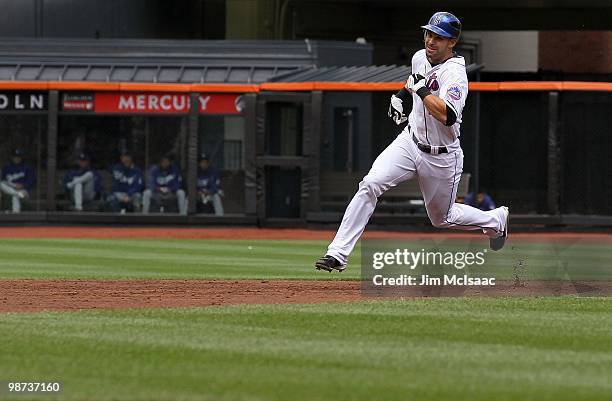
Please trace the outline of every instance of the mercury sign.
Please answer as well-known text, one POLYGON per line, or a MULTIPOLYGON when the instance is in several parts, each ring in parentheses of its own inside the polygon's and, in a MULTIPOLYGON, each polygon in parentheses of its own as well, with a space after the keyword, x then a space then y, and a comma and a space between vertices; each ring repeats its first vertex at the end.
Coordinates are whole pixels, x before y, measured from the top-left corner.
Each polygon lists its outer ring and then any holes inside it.
POLYGON ((47 97, 46 93, 11 92, 0 93, 0 110, 19 110, 30 111, 47 110, 47 97))
MULTIPOLYGON (((95 94, 95 101, 94 110, 98 113, 156 113, 185 114, 189 112, 190 108, 190 95, 187 93, 138 93, 128 92, 124 93, 110 92, 99 92, 95 94)), ((240 94, 214 93, 208 94, 200 94, 198 97, 198 105, 199 113, 204 114, 240 114, 243 110, 243 104, 240 94)))

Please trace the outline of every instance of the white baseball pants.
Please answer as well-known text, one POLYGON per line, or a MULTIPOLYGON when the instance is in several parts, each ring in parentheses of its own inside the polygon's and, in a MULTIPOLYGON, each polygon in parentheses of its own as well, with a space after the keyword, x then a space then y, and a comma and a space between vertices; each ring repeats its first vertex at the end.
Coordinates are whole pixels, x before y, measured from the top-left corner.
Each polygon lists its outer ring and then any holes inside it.
POLYGON ((79 211, 83 211, 83 202, 84 200, 88 202, 93 200, 95 197, 95 182, 93 173, 90 171, 74 179, 67 185, 71 189, 72 197, 74 202, 75 210, 79 211))
POLYGON ((463 165, 463 153, 460 148, 455 152, 432 155, 419 150, 408 131, 404 131, 378 156, 369 172, 360 183, 358 190, 347 207, 343 219, 334 239, 329 246, 326 254, 332 256, 345 265, 349 256, 373 213, 379 197, 387 190, 407 180, 418 178, 428 215, 433 225, 438 228, 452 228, 464 230, 482 230, 488 237, 496 237, 502 234, 505 218, 500 208, 485 212, 467 205, 455 203, 457 189, 461 176, 463 165))
POLYGON ((2 181, 0 184, 0 191, 5 194, 11 196, 12 206, 12 213, 21 213, 21 200, 28 197, 28 192, 22 189, 20 190, 16 189, 12 184, 6 181, 2 181))

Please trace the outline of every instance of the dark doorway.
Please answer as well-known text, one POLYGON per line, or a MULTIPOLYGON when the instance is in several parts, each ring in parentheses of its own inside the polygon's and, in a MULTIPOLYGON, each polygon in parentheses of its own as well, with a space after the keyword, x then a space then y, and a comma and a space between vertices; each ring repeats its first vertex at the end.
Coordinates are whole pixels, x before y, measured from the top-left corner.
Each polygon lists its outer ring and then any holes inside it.
POLYGON ((274 218, 300 218, 300 213, 301 175, 301 171, 299 167, 288 167, 268 166, 266 169, 266 216, 274 218))
POLYGON ((358 120, 358 112, 357 108, 349 108, 343 107, 334 109, 334 171, 341 171, 352 172, 356 170, 358 158, 357 155, 358 144, 357 142, 358 138, 357 134, 358 130, 356 125, 358 120))
POLYGON ((267 123, 265 152, 267 155, 282 156, 302 156, 302 134, 303 120, 302 122, 303 107, 301 103, 278 102, 269 102, 266 106, 267 110, 266 123, 267 123))

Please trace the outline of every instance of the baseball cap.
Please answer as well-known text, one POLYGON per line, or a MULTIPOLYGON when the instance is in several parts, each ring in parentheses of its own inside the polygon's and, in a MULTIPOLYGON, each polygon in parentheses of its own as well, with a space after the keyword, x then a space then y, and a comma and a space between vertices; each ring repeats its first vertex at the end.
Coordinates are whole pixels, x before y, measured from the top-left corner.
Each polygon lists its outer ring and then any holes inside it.
POLYGON ((203 153, 201 154, 200 155, 198 160, 200 161, 203 160, 211 161, 210 160, 209 156, 205 153, 203 153))
POLYGON ((14 157, 23 157, 24 155, 24 154, 23 150, 17 148, 13 150, 12 155, 14 157))
POLYGON ((89 155, 83 152, 81 152, 78 156, 78 160, 90 160, 90 159, 89 155))

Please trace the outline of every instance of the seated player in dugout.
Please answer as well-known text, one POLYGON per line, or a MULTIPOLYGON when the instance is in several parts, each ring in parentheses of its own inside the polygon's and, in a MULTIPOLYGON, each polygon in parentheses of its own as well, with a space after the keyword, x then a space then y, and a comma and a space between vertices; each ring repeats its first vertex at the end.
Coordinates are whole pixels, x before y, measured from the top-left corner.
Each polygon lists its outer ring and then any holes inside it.
POLYGON ((490 195, 486 193, 485 189, 481 189, 474 197, 474 193, 469 193, 466 197, 463 203, 470 206, 477 208, 484 211, 493 210, 496 208, 495 202, 493 200, 490 195))
POLYGON ((82 212, 84 204, 90 204, 95 200, 100 198, 101 194, 101 178, 99 173, 91 167, 91 160, 88 154, 84 153, 80 153, 77 158, 75 167, 67 171, 63 179, 64 187, 69 194, 73 202, 73 210, 82 212))
POLYGON ((392 95, 388 115, 397 124, 408 123, 394 141, 377 157, 368 173, 359 184, 358 190, 348 205, 337 233, 324 255, 315 262, 315 269, 330 271, 345 271, 349 257, 375 209, 379 197, 389 189, 411 179, 418 179, 428 216, 434 227, 479 231, 489 238, 490 248, 495 251, 502 249, 508 236, 509 209, 504 206, 488 211, 482 211, 467 205, 455 203, 458 186, 463 168, 463 152, 460 145, 460 127, 463 117, 462 112, 468 92, 468 82, 464 58, 453 51, 461 34, 461 23, 457 17, 447 12, 436 12, 423 27, 423 48, 414 54, 411 61, 411 73, 404 86, 396 95, 392 95), (412 110, 405 116, 404 102, 412 99, 412 110))
POLYGON ((205 153, 199 156, 197 179, 197 189, 198 193, 197 204, 197 213, 213 213, 218 216, 224 216, 224 211, 221 197, 222 195, 222 191, 220 187, 220 180, 216 168, 210 164, 210 159, 205 153))
POLYGON ((127 151, 123 151, 120 157, 120 163, 115 164, 111 170, 112 176, 112 193, 108 198, 112 211, 117 213, 136 212, 140 211, 142 202, 143 178, 142 170, 136 166, 133 160, 132 154, 127 151))
POLYGON ((0 186, 0 191, 5 194, 11 197, 11 209, 13 213, 17 213, 21 212, 22 206, 22 201, 29 198, 32 189, 36 181, 36 176, 34 171, 29 165, 25 163, 24 152, 20 149, 14 149, 11 156, 11 161, 2 168, 0 186))
POLYGON ((157 207, 161 213, 172 207, 173 203, 177 205, 179 214, 183 215, 187 215, 187 203, 186 194, 182 187, 183 180, 178 167, 173 163, 171 155, 164 155, 161 159, 159 164, 151 167, 149 173, 147 189, 143 192, 143 213, 149 213, 152 202, 157 207))

